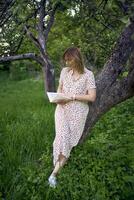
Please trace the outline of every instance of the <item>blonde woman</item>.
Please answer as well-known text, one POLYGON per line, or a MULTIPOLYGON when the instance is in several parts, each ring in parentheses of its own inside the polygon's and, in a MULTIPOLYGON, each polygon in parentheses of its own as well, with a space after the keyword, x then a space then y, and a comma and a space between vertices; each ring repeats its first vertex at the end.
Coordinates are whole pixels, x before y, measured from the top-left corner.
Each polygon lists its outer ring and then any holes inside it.
POLYGON ((94 75, 92 71, 88 69, 84 66, 83 58, 79 48, 75 47, 71 47, 66 49, 63 55, 63 61, 66 66, 62 68, 60 75, 59 84, 57 92, 61 92, 67 95, 71 98, 68 100, 64 100, 56 102, 57 104, 55 111, 55 127, 56 133, 55 138, 53 144, 53 162, 54 168, 51 174, 48 179, 50 186, 55 188, 57 183, 57 174, 60 168, 62 168, 67 161, 70 155, 72 148, 77 145, 82 134, 84 127, 87 115, 89 110, 88 101, 94 102, 96 98, 96 87, 94 75))

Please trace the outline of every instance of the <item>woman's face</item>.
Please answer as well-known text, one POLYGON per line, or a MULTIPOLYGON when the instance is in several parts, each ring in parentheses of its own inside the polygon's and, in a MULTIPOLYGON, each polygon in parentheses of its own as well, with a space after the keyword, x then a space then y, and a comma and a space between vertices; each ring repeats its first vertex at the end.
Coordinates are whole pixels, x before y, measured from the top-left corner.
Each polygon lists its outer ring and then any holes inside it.
POLYGON ((75 59, 73 58, 68 58, 70 59, 66 58, 65 57, 65 62, 68 67, 73 67, 75 63, 75 59))

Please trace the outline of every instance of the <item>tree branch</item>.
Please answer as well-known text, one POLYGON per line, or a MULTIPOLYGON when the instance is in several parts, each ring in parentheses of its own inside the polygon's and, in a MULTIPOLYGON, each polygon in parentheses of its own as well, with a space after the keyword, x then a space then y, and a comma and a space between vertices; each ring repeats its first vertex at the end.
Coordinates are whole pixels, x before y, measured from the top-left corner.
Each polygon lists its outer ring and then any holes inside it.
POLYGON ((40 4, 39 15, 39 22, 37 26, 38 30, 38 40, 40 44, 42 50, 42 54, 44 52, 46 48, 45 45, 45 39, 43 34, 44 26, 44 22, 45 12, 46 0, 41 0, 40 4))
POLYGON ((57 9, 60 4, 61 3, 56 3, 54 6, 54 7, 51 12, 50 17, 50 19, 46 28, 45 33, 44 31, 45 37, 46 42, 47 41, 48 35, 52 26, 54 22, 54 20, 55 14, 57 9))
POLYGON ((7 1, 3 1, 3 3, 1 3, 0 14, 0 26, 3 26, 4 24, 12 15, 9 11, 10 8, 14 5, 15 1, 14 0, 11 0, 7 1))
POLYGON ((18 43, 15 47, 14 51, 15 53, 18 52, 18 51, 20 48, 24 38, 25 32, 24 32, 22 36, 21 37, 20 39, 19 37, 19 42, 18 43))
POLYGON ((39 17, 40 17, 39 22, 39 27, 40 31, 43 31, 44 27, 44 22, 45 12, 46 0, 41 0, 40 4, 39 17))
POLYGON ((27 34, 31 40, 32 40, 36 47, 38 47, 40 49, 41 48, 38 40, 32 33, 33 32, 29 32, 31 31, 27 28, 29 27, 25 25, 24 28, 24 29, 27 33, 27 34))
POLYGON ((12 56, 0 57, 0 63, 1 63, 9 61, 21 60, 26 59, 32 59, 36 61, 40 64, 42 65, 43 62, 42 58, 34 53, 25 53, 27 54, 23 54, 12 56))

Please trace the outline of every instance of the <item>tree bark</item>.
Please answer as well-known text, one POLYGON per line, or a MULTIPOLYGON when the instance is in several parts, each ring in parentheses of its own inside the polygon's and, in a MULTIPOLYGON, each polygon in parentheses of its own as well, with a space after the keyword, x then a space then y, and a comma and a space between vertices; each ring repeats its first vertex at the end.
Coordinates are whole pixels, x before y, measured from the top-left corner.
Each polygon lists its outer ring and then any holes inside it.
POLYGON ((44 83, 45 93, 45 95, 47 91, 50 92, 56 92, 55 76, 55 72, 54 67, 51 62, 49 58, 48 59, 48 55, 45 59, 44 65, 42 67, 44 79, 44 83))
POLYGON ((133 63, 129 69, 127 77, 121 79, 118 79, 119 77, 125 69, 126 67, 126 63, 130 57, 134 53, 134 21, 130 21, 132 22, 126 27, 125 28, 118 39, 116 44, 110 57, 104 66, 104 67, 101 72, 97 75, 96 80, 96 87, 97 96, 95 102, 89 102, 89 112, 86 121, 82 136, 81 137, 78 144, 82 144, 89 135, 91 135, 91 130, 95 124, 100 118, 103 115, 107 112, 114 106, 125 100, 134 96, 134 62, 133 58, 133 63))

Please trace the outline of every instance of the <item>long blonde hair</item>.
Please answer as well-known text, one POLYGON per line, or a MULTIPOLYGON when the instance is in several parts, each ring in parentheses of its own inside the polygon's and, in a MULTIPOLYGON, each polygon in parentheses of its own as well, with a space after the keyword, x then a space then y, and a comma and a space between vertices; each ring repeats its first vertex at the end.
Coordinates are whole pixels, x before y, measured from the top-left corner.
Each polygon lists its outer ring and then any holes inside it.
POLYGON ((75 67, 74 67, 78 72, 79 73, 81 74, 84 73, 84 67, 85 69, 83 57, 81 52, 79 48, 75 47, 71 47, 67 48, 63 54, 62 58, 64 65, 66 60, 66 59, 71 60, 73 57, 75 61, 75 67))

